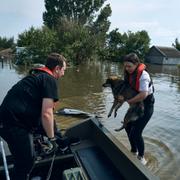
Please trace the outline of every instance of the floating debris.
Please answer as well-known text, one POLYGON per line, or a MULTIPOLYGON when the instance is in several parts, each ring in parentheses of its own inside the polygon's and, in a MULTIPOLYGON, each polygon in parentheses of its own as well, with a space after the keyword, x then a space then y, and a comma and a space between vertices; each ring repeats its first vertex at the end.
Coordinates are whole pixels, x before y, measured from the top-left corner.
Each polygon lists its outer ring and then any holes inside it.
POLYGON ((56 115, 73 116, 86 118, 94 116, 90 113, 86 112, 76 109, 67 108, 63 108, 61 109, 60 109, 56 111, 55 112, 56 115))

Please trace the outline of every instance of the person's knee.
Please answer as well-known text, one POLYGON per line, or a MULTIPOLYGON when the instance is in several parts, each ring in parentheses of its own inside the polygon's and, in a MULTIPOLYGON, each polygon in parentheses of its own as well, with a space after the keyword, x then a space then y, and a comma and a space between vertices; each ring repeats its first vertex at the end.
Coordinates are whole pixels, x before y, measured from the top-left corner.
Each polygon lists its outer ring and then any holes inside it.
POLYGON ((26 180, 32 169, 34 164, 34 161, 30 161, 26 163, 16 163, 14 164, 14 168, 12 174, 12 180, 18 180, 23 179, 21 180, 26 180))
POLYGON ((130 136, 129 138, 134 140, 137 141, 142 137, 142 134, 140 130, 134 129, 135 130, 131 131, 130 136))
POLYGON ((35 162, 35 158, 33 156, 29 161, 31 162, 28 162, 27 168, 28 170, 32 168, 35 162))
POLYGON ((20 161, 20 160, 15 162, 15 166, 18 170, 23 171, 28 173, 30 171, 34 164, 35 160, 33 157, 31 158, 29 158, 28 161, 20 161))

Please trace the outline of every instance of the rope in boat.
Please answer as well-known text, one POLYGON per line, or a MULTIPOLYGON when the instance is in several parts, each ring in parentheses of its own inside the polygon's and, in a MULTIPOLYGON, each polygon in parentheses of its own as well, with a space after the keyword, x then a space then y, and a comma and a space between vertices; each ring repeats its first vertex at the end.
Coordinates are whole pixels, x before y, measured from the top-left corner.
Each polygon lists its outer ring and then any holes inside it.
POLYGON ((56 154, 55 152, 54 152, 51 163, 48 173, 46 180, 49 180, 51 176, 54 162, 56 154))

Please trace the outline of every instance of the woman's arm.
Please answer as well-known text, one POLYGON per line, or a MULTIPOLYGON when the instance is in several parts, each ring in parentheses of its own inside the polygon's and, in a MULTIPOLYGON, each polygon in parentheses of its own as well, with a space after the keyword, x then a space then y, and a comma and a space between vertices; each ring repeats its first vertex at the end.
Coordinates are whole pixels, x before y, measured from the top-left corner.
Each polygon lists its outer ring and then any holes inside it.
POLYGON ((149 84, 151 80, 149 74, 145 71, 144 70, 141 76, 139 81, 140 81, 139 89, 139 93, 134 97, 126 101, 130 104, 132 104, 142 101, 148 96, 149 92, 148 93, 149 89, 149 84))
POLYGON ((146 91, 142 91, 140 92, 134 97, 128 100, 127 101, 128 104, 132 104, 142 101, 148 96, 148 92, 146 91))

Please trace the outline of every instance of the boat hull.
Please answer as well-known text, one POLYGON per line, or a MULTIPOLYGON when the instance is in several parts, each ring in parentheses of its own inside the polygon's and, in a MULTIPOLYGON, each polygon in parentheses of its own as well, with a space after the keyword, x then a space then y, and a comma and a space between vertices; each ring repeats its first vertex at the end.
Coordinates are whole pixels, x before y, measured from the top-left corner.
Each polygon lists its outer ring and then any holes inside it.
MULTIPOLYGON (((64 154, 57 154, 54 160, 53 170, 52 172, 53 180, 59 179, 63 179, 63 172, 68 169, 75 168, 81 168, 83 175, 82 179, 103 180, 117 180, 132 180, 136 179, 141 180, 158 180, 159 178, 155 176, 132 155, 121 142, 120 142, 103 126, 98 118, 94 117, 91 117, 72 127, 68 128, 64 135, 70 138, 80 138, 80 143, 76 145, 70 147, 70 151, 64 154)), ((39 176, 44 177, 41 179, 45 179, 51 163, 54 157, 49 157, 36 162, 36 165, 32 173, 32 176, 39 176)), ((5 174, 2 162, 1 160, 0 173, 0 179, 5 178, 4 174, 5 174)), ((8 158, 9 169, 11 173, 13 160, 10 161, 10 155, 8 158)))

